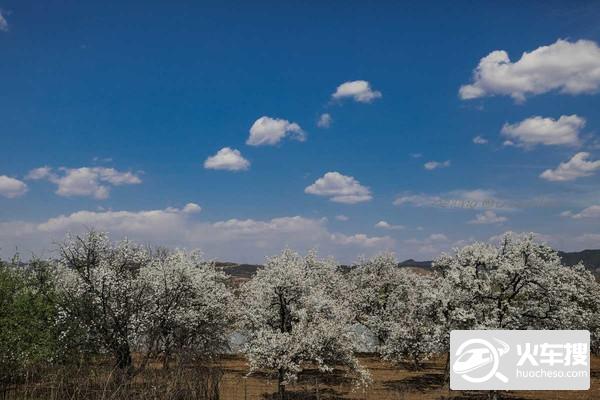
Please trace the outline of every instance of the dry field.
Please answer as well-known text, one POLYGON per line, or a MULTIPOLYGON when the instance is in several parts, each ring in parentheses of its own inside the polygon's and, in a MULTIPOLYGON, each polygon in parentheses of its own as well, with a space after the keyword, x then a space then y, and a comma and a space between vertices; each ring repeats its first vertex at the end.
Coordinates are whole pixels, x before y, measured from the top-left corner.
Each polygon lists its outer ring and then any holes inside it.
MULTIPOLYGON (((353 390, 352 385, 344 376, 343 371, 339 371, 331 377, 310 370, 303 375, 297 384, 289 387, 290 399, 336 399, 403 400, 480 399, 487 399, 487 393, 478 392, 461 392, 449 390, 448 386, 443 384, 444 368, 442 360, 430 363, 422 371, 412 371, 386 364, 374 357, 364 356, 360 360, 371 372, 374 383, 366 390, 353 390)), ((241 358, 229 358, 222 361, 225 372, 221 389, 221 399, 274 399, 273 395, 276 391, 276 380, 266 375, 252 376, 244 378, 247 372, 246 362, 241 358)), ((595 357, 592 361, 592 381, 590 391, 570 391, 552 392, 540 391, 518 392, 502 392, 502 398, 509 399, 596 400, 600 399, 600 357, 595 357)))
MULTIPOLYGON (((248 367, 243 357, 225 356, 218 363, 218 368, 191 366, 179 369, 175 368, 163 369, 160 363, 151 364, 144 372, 125 385, 116 380, 110 359, 80 368, 63 369, 55 368, 38 375, 32 374, 27 383, 12 386, 6 393, 0 392, 0 400, 190 400, 215 399, 214 390, 218 391, 218 398, 222 400, 276 400, 277 382, 271 374, 259 373, 247 377, 248 367), (218 389, 213 384, 217 375, 221 377, 218 389)), ((371 371, 373 382, 367 390, 355 389, 342 370, 337 370, 332 374, 326 375, 314 370, 304 372, 297 383, 287 388, 289 400, 353 399, 410 400, 424 399, 429 400, 455 399, 470 400, 487 399, 487 392, 452 392, 444 382, 444 359, 426 364, 425 370, 413 371, 387 364, 372 356, 360 356, 361 362, 371 371)), ((540 392, 501 392, 501 399, 600 400, 600 356, 592 359, 592 383, 589 391, 540 392)))

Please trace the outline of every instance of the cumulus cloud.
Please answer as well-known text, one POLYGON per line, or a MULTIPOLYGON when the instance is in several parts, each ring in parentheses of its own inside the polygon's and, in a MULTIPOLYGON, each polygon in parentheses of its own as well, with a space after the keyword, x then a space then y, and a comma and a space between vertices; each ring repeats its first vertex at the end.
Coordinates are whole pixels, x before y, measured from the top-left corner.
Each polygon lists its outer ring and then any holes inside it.
POLYGON ((473 143, 482 145, 483 144, 487 144, 488 142, 488 140, 483 137, 478 135, 479 136, 474 137, 472 141, 473 141, 473 143))
POLYGON ((250 129, 250 134, 245 144, 255 146, 270 145, 274 145, 278 143, 283 139, 287 137, 300 141, 304 141, 306 137, 305 133, 297 123, 282 119, 273 118, 266 116, 262 116, 254 122, 250 129))
POLYGON ((236 171, 247 170, 250 166, 250 162, 242 156, 239 150, 226 147, 224 147, 214 155, 207 158, 204 163, 204 168, 208 169, 223 170, 236 171))
POLYGON ((580 40, 573 42, 559 39, 554 44, 540 47, 529 53, 525 52, 517 62, 511 62, 508 53, 502 50, 496 50, 481 59, 473 74, 473 83, 461 86, 459 93, 460 97, 464 100, 496 95, 508 95, 521 102, 529 95, 536 95, 554 91, 572 95, 597 92, 600 87, 600 49, 595 42, 588 40, 580 40))
POLYGON ((403 225, 396 225, 388 223, 387 221, 381 220, 375 224, 375 227, 378 228, 390 230, 401 230, 405 228, 403 225))
POLYGON ((86 196, 93 197, 97 199, 105 199, 109 197, 110 190, 110 186, 117 186, 139 184, 143 181, 138 176, 130 172, 125 172, 119 171, 113 168, 97 167, 65 168, 61 166, 56 173, 49 167, 41 167, 32 170, 27 174, 26 179, 35 180, 46 179, 57 185, 56 194, 67 197, 76 196, 86 196))
POLYGON ((505 123, 500 132, 509 139, 510 145, 517 144, 523 147, 529 147, 540 144, 547 145, 566 145, 575 146, 580 143, 579 134, 585 125, 586 121, 585 119, 576 115, 563 115, 559 119, 545 118, 538 116, 531 117, 514 124, 505 123))
POLYGON ((338 172, 327 172, 324 176, 318 179, 311 185, 305 188, 305 193, 321 196, 329 197, 331 201, 341 203, 352 204, 369 201, 373 198, 369 188, 362 185, 354 177, 342 175, 338 172))
POLYGON ((6 32, 9 30, 9 26, 5 16, 4 17, 4 13, 0 10, 0 31, 6 32))
POLYGON ((32 252, 39 255, 56 248, 55 243, 63 238, 66 233, 81 234, 91 228, 109 232, 115 240, 124 237, 144 243, 201 250, 207 258, 230 261, 260 263, 267 256, 280 252, 282 248, 290 247, 303 252, 316 248, 322 255, 334 255, 344 262, 349 262, 366 253, 370 255, 393 248, 394 240, 387 237, 372 237, 362 234, 347 234, 329 231, 326 218, 317 219, 298 216, 286 216, 263 220, 234 218, 211 222, 202 220, 195 214, 200 208, 196 203, 189 203, 181 208, 170 207, 163 209, 132 211, 79 211, 50 218, 39 222, 17 221, 0 221, 0 241, 4 257, 11 257, 10 251, 18 246, 23 255, 32 252))
POLYGON ((26 184, 20 180, 3 175, 0 175, 0 196, 8 198, 14 198, 19 197, 23 195, 27 192, 28 188, 26 184))
POLYGON ((592 176, 596 171, 600 169, 600 160, 592 161, 588 161, 590 154, 586 152, 580 152, 576 154, 569 160, 560 164, 556 169, 546 169, 540 176, 541 178, 550 181, 570 181, 582 177, 592 176))
POLYGON ((330 114, 328 113, 325 113, 321 114, 317 122, 317 126, 321 128, 329 128, 332 122, 332 118, 330 114))
POLYGON ((561 216, 568 217, 576 219, 593 218, 600 218, 600 205, 593 205, 588 207, 577 213, 573 213, 572 211, 566 211, 560 214, 561 216))
POLYGON ((468 223, 473 224, 496 224, 506 222, 507 218, 503 216, 498 216, 495 212, 490 210, 487 210, 482 213, 476 215, 474 219, 469 221, 468 223))
POLYGON ((434 161, 425 162, 424 167, 427 170, 433 170, 441 168, 446 168, 450 166, 451 164, 451 160, 447 160, 442 162, 434 161))
POLYGON ((349 220, 350 218, 345 215, 337 215, 335 218, 336 220, 344 222, 349 220))
POLYGON ((337 87, 336 91, 332 94, 332 98, 337 100, 338 99, 351 98, 358 102, 365 103, 369 103, 382 96, 381 92, 372 89, 368 81, 360 80, 355 81, 350 81, 343 83, 337 87))

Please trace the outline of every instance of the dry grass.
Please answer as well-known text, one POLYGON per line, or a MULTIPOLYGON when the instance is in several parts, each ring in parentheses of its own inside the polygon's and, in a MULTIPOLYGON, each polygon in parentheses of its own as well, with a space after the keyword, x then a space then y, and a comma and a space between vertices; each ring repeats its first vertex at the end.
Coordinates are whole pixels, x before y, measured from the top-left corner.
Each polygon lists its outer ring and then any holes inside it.
MULTIPOLYGON (((109 365, 99 363, 90 368, 55 369, 31 375, 25 383, 12 388, 5 396, 0 393, 0 400, 77 400, 134 400, 190 400, 203 399, 244 400, 275 399, 277 381, 273 376, 263 373, 246 376, 248 369, 246 361, 241 357, 229 356, 208 367, 191 366, 163 370, 157 362, 128 384, 115 378, 114 372, 109 365)), ((287 388, 290 400, 307 399, 433 400, 449 399, 466 400, 487 399, 486 393, 450 391, 443 381, 444 373, 444 364, 442 359, 426 364, 426 369, 417 372, 390 365, 370 356, 361 356, 361 361, 372 373, 373 383, 367 390, 356 389, 341 369, 330 375, 322 374, 315 370, 309 370, 302 374, 298 382, 287 388)), ((502 398, 515 400, 521 399, 582 400, 600 399, 600 356, 592 359, 592 381, 590 390, 579 392, 571 391, 555 392, 539 391, 502 393, 502 398)))
MULTIPOLYGON (((302 374, 297 384, 291 386, 287 389, 291 394, 290 399, 317 399, 317 384, 320 399, 414 400, 462 399, 466 400, 487 399, 486 393, 452 391, 444 383, 444 360, 440 359, 427 364, 425 370, 413 371, 385 363, 375 357, 361 356, 361 362, 371 371, 373 383, 367 390, 353 390, 353 385, 344 375, 344 371, 337 371, 331 377, 312 371, 302 374)), ((221 387, 221 399, 270 399, 276 391, 276 378, 263 374, 244 378, 247 372, 247 364, 243 358, 223 358, 222 363, 225 373, 221 387)), ((552 391, 502 392, 502 398, 514 400, 519 399, 580 400, 600 400, 600 356, 592 359, 592 379, 590 391, 552 391)))

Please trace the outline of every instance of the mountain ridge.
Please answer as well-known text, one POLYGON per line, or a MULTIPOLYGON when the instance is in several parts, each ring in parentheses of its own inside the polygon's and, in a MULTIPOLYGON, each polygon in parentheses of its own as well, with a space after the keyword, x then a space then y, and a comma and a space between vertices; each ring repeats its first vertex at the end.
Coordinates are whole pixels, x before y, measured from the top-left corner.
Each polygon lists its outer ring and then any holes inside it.
MULTIPOLYGON (((578 264, 580 261, 588 269, 593 272, 600 272, 600 249, 587 249, 577 252, 568 252, 558 251, 558 254, 564 264, 570 266, 578 264)), ((251 278, 262 265, 258 264, 241 264, 230 262, 216 262, 217 265, 221 267, 230 275, 237 278, 251 278)), ((398 267, 405 268, 413 268, 430 269, 432 266, 432 261, 417 261, 411 258, 398 263, 398 267)), ((340 265, 341 269, 348 270, 353 266, 340 265)))

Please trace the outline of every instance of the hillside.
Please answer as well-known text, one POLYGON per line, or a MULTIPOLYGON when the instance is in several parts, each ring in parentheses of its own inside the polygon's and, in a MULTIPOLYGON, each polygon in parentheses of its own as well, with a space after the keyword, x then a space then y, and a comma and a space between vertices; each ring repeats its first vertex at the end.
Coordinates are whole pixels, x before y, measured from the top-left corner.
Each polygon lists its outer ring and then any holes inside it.
MULTIPOLYGON (((564 264, 569 265, 575 265, 581 261, 587 269, 595 272, 600 270, 600 249, 591 249, 578 252, 558 252, 564 264)), ((216 262, 220 266, 232 277, 244 280, 251 278, 262 265, 250 264, 239 264, 228 262, 216 262)), ((416 268, 422 270, 431 269, 432 261, 417 261, 413 259, 409 259, 399 263, 398 266, 405 268, 416 268)), ((340 267, 346 271, 353 267, 345 265, 340 267)))
POLYGON ((600 270, 600 249, 589 249, 578 252, 563 252, 559 251, 559 255, 564 263, 567 265, 574 265, 580 262, 584 264, 585 267, 593 271, 600 270))

